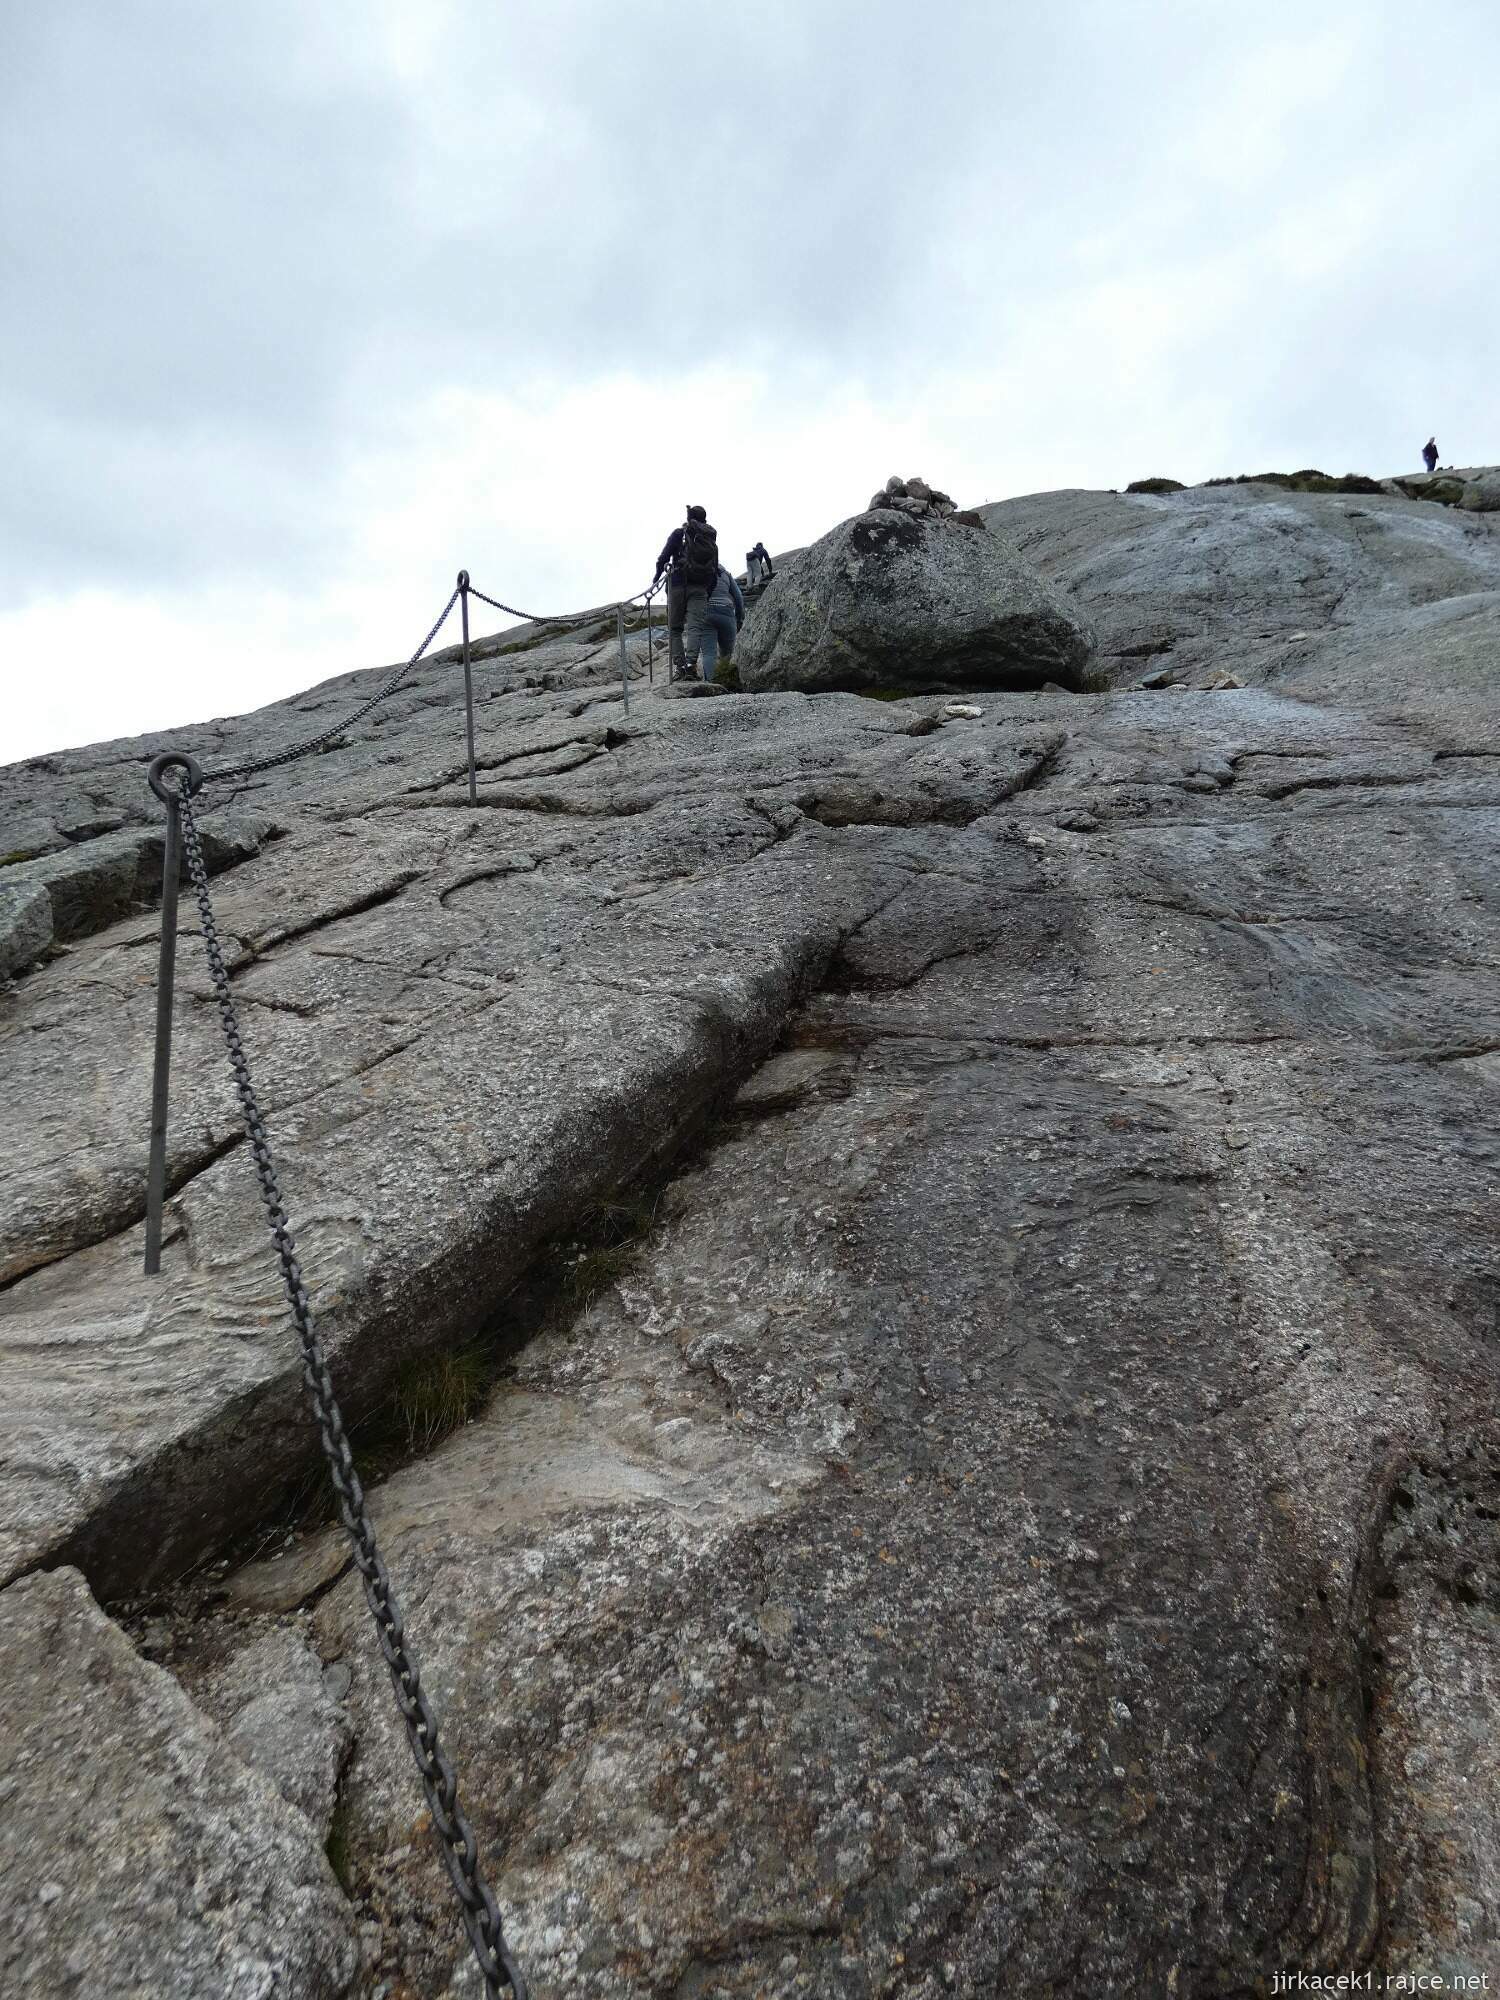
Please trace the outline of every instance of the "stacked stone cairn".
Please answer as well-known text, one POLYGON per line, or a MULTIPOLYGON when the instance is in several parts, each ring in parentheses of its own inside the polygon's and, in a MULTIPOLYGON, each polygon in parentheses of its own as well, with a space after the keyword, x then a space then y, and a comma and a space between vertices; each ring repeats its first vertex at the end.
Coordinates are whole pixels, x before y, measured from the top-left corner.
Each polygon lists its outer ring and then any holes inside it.
POLYGON ((953 518, 964 525, 983 526, 980 516, 971 512, 958 510, 951 496, 931 486, 921 478, 903 479, 892 475, 883 488, 873 496, 866 511, 890 510, 925 518, 953 518))

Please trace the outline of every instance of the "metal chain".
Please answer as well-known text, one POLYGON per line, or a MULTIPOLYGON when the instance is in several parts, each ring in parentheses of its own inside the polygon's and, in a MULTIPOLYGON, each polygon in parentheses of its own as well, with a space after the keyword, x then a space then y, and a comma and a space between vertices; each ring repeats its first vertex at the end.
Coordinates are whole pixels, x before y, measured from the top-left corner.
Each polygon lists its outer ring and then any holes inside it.
POLYGON ((534 614, 530 614, 496 600, 470 584, 470 594, 496 609, 531 623, 543 624, 567 622, 560 618, 547 618, 534 614))
MULTIPOLYGON (((521 611, 489 596, 470 584, 469 589, 470 595, 498 610, 535 624, 580 623, 593 622, 588 619, 581 619, 576 616, 547 618, 521 611)), ((648 601, 655 593, 658 585, 654 583, 650 588, 620 602, 631 605, 639 600, 648 601)))
POLYGON ((232 766, 209 771, 204 774, 205 783, 243 777, 279 767, 325 746, 360 721, 378 705, 398 690, 407 675, 422 658, 445 623, 460 595, 460 589, 456 587, 433 626, 412 656, 391 673, 378 690, 355 710, 329 729, 278 754, 232 766))
MULTIPOLYGON (((376 692, 351 713, 321 733, 273 755, 207 771, 203 782, 218 782, 246 777, 279 767, 321 749, 347 731, 398 690, 409 673, 425 655, 446 622, 462 592, 463 585, 454 590, 432 627, 411 657, 392 672, 376 692)), ((567 622, 558 618, 546 619, 505 604, 469 585, 469 594, 501 612, 538 624, 567 622)), ((659 586, 655 585, 622 602, 649 601, 659 586)))
POLYGON ((447 1870, 461 1906, 463 1923, 484 1980, 486 2000, 528 2000, 526 1983, 506 1944, 500 1910, 480 1871, 476 1838, 458 1802, 456 1773, 439 1744, 438 1723, 421 1684, 418 1664, 408 1645, 402 1614, 378 1548, 321 1342, 317 1335, 267 1136, 242 1043, 211 902, 207 872, 189 790, 186 783, 174 793, 181 818, 183 848, 198 904, 201 929, 235 1085, 300 1347, 303 1381, 344 1525, 350 1541, 447 1870))

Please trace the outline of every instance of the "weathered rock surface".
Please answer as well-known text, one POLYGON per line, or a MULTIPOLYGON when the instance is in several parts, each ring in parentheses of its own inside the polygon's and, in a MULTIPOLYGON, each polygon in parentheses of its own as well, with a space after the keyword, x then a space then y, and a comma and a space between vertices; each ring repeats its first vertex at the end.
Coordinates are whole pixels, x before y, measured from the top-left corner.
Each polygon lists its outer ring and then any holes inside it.
POLYGON ((16 1581, 0 1597, 0 1672, 8 1691, 0 1737, 0 1989, 19 2000, 58 2000, 84 1993, 109 2000, 268 2000, 335 2000, 356 1990, 361 1965, 354 1917, 307 1822, 243 1764, 167 1672, 140 1659, 118 1628, 100 1612, 77 1573, 64 1570, 16 1581))
POLYGON ((192 1678, 190 1690, 201 1709, 220 1725, 227 1743, 246 1764, 263 1775, 312 1825, 320 1843, 327 1840, 334 1813, 340 1773, 351 1742, 350 1718, 320 1657, 299 1633, 285 1628, 268 1631, 244 1645, 206 1675, 192 1678))
MULTIPOLYGON (((0 871, 0 977, 7 977, 38 963, 55 947, 91 934, 161 897, 164 838, 157 830, 111 828, 102 834, 81 830, 72 845, 15 863, 0 871)), ((251 815, 206 816, 200 828, 208 872, 217 873, 255 854, 278 831, 273 822, 251 815)))
MULTIPOLYGON (((406 793, 359 816, 355 796, 335 783, 296 834, 230 876, 217 902, 260 1089, 292 1199, 318 1314, 356 1416, 378 1397, 398 1365, 481 1324, 544 1241, 676 1137, 774 1038, 849 924, 883 893, 879 878, 830 869, 815 840, 781 845, 791 828, 971 818, 1032 783, 1056 739, 1023 716, 983 747, 921 725, 910 711, 846 699, 835 717, 799 696, 765 710, 737 700, 656 706, 626 727, 584 717, 513 728, 475 816, 452 770, 409 771, 406 793), (558 745, 586 752, 558 772, 558 745)), ((115 1590, 162 1578, 216 1544, 306 1459, 298 1379, 204 973, 184 954, 169 1176, 175 1192, 162 1280, 139 1276, 156 926, 147 919, 104 933, 20 987, 8 1023, 8 1126, 22 1135, 0 1182, 0 1244, 13 1285, 0 1299, 9 1440, 0 1541, 6 1571, 68 1553, 115 1590)))
POLYGON ((34 965, 45 955, 53 939, 52 903, 45 886, 37 881, 0 881, 0 980, 34 965))
MULTIPOLYGON (((372 1487, 373 1511, 517 1947, 540 1992, 682 2000, 718 1995, 1248 1994, 1279 1970, 1500 1971, 1493 1902, 1500 1618, 1489 1526, 1500 1509, 1496 1241, 1500 1215, 1500 728, 1488 631, 1500 599, 1492 518, 1356 495, 1386 526, 1350 529, 1344 497, 1236 490, 1010 503, 1033 560, 1074 588, 1123 672, 1177 665, 1248 684, 1069 698, 1038 692, 866 702, 848 694, 623 703, 564 632, 481 671, 479 809, 468 808, 453 663, 440 658, 336 751, 270 772, 217 803, 286 829, 215 885, 244 1026, 340 1392, 358 1419, 422 1353, 484 1340, 498 1379, 475 1420, 372 1487), (605 1203, 666 1177, 633 1242, 583 1300, 556 1245, 605 1203), (1130 657, 1154 575, 1174 652, 1130 657)), ((0 1187, 3 1573, 73 1559, 103 1593, 152 1588, 262 1523, 314 1467, 281 1303, 194 939, 184 938, 173 1111, 171 1236, 161 1280, 137 1277, 156 924, 137 913, 15 982, 0 1018, 9 1155, 0 1187)), ((228 1693, 187 1684, 233 1732, 254 1657, 338 1763, 312 1679, 320 1660, 352 1668, 339 1838, 358 1906, 380 1927, 378 1979, 467 1993, 459 1937, 358 1590, 338 1536, 309 1528, 282 1554, 161 1596, 184 1635, 223 1631, 228 1693), (243 1631, 298 1612, 314 1644, 274 1634, 247 1653, 243 1631)), ((73 753, 0 782, 16 818, 130 810, 152 743, 73 753)), ((208 763, 334 719, 323 692, 185 742, 208 763)))
POLYGON ((1075 607, 1044 583, 1004 538, 961 520, 926 498, 900 495, 836 528, 775 578, 746 626, 736 657, 743 685, 752 692, 792 688, 808 690, 1034 688, 1049 680, 1077 688, 1092 651, 1092 637, 1075 607))
POLYGON ((1384 490, 1397 495, 1450 507, 1459 506, 1471 511, 1491 511, 1500 504, 1500 466, 1441 467, 1435 473, 1404 476, 1384 483, 1384 490))
POLYGON ((1120 686, 1138 679, 1145 662, 1196 682, 1222 667, 1242 679, 1349 706, 1376 704, 1409 717, 1432 710, 1441 723, 1462 707, 1468 726, 1480 726, 1493 703, 1492 664, 1500 637, 1500 533, 1494 520, 1395 496, 1332 497, 1238 484, 1159 495, 1058 492, 985 506, 981 513, 1048 579, 1068 591, 1097 630, 1101 664, 1120 686))

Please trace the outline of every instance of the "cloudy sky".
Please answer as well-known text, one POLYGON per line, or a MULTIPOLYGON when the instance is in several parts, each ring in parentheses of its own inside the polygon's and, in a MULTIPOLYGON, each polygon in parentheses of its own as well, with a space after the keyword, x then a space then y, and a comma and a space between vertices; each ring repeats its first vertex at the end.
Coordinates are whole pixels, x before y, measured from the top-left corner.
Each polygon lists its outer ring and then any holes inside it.
POLYGON ((545 614, 637 591, 686 500, 707 503, 726 553, 805 542, 857 508, 890 472, 919 473, 971 503, 1026 491, 1307 465, 1384 472, 1410 467, 1433 429, 1447 461, 1500 460, 1497 378, 1500 10, 1485 0, 941 0, 764 0, 746 9, 663 0, 0 0, 0 759, 231 712, 412 650, 464 564, 492 595, 545 614))

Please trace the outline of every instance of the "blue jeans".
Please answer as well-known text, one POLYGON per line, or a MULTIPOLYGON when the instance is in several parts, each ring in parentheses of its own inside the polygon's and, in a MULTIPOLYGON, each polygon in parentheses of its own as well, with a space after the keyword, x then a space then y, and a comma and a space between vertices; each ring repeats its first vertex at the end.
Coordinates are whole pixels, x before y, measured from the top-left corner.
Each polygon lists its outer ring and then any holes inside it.
POLYGON ((705 610, 698 657, 704 681, 714 681, 717 664, 720 657, 727 661, 733 657, 737 628, 732 607, 709 604, 705 610))

